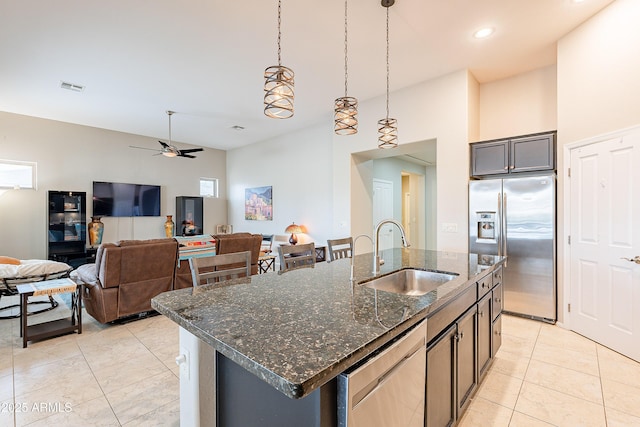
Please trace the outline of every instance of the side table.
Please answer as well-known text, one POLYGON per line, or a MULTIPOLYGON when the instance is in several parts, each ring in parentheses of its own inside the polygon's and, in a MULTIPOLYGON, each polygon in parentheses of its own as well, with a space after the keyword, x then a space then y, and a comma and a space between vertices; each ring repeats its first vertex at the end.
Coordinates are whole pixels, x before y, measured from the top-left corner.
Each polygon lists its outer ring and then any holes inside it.
POLYGON ((23 348, 27 348, 27 341, 32 340, 43 339, 77 331, 78 335, 82 333, 82 287, 68 278, 58 279, 24 284, 20 284, 16 286, 21 299, 20 321, 20 333, 23 339, 23 348), (71 319, 60 319, 29 326, 27 323, 28 314, 27 309, 28 296, 35 296, 59 294, 62 293, 71 293, 71 319))

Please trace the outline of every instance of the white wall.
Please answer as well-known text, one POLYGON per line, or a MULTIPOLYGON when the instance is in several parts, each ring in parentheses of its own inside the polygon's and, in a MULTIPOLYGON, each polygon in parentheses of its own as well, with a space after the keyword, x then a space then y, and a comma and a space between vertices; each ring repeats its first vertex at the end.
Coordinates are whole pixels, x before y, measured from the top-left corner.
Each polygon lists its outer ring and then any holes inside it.
MULTIPOLYGON (((558 43, 558 114, 559 170, 566 168, 562 146, 580 140, 640 124, 640 25, 640 2, 636 0, 617 0, 598 14, 563 38, 558 43)), ((565 256, 564 244, 559 244, 559 314, 561 318, 565 308, 563 283, 565 256)), ((559 219, 565 215, 564 174, 560 174, 558 185, 559 219)), ((568 233, 569 224, 561 222, 559 228, 559 235, 563 240, 568 233)))
MULTIPOLYGON (((437 241, 439 250, 467 252, 467 203, 469 114, 476 107, 469 107, 469 92, 474 90, 475 80, 464 70, 391 93, 390 116, 398 120, 399 144, 437 139, 437 241), (442 222, 458 224, 458 233, 445 233, 440 226, 442 222)), ((340 224, 346 222, 350 224, 350 234, 370 234, 373 228, 372 215, 371 176, 365 164, 351 158, 351 153, 366 151, 377 147, 377 120, 385 117, 384 97, 360 103, 359 114, 360 122, 358 134, 347 137, 333 136, 333 153, 334 231, 340 230, 340 224), (344 183, 350 183, 348 188, 344 183)))
POLYGON ((480 129, 479 140, 488 140, 557 129, 557 107, 556 66, 552 65, 505 79, 480 85, 480 129))
MULTIPOLYGON (((226 155, 224 151, 209 149, 197 154, 197 159, 154 157, 151 151, 132 149, 129 145, 156 148, 157 139, 8 113, 0 112, 0 158, 5 159, 37 162, 38 172, 37 190, 10 190, 0 196, 0 254, 24 259, 47 258, 47 190, 87 191, 87 216, 91 215, 92 206, 91 201, 92 181, 109 181, 161 185, 161 215, 175 214, 175 197, 199 195, 199 177, 219 178, 221 185, 221 199, 205 199, 205 233, 215 233, 215 225, 227 223, 226 180, 226 155)), ((103 218, 105 229, 102 242, 114 242, 121 239, 139 239, 164 237, 163 224, 167 218, 163 217, 103 218)), ((177 143, 181 148, 187 144, 177 143)))
POLYGON ((640 24, 640 3, 636 0, 617 0, 594 17, 559 41, 558 46, 558 100, 559 134, 562 144, 566 144, 586 138, 640 124, 640 24))
MULTIPOLYGON (((339 136, 334 134, 332 117, 328 117, 320 124, 292 134, 228 151, 227 158, 230 210, 228 215, 235 230, 283 234, 284 228, 293 221, 304 224, 310 232, 306 239, 321 243, 326 239, 372 232, 372 163, 369 159, 357 160, 352 154, 377 148, 377 121, 385 115, 385 98, 380 97, 359 103, 359 126, 357 135, 339 136), (273 185, 274 218, 272 222, 244 221, 243 200, 245 187, 273 185)), ((444 233, 438 229, 438 249, 467 252, 467 236, 468 124, 470 111, 476 111, 478 107, 469 108, 468 94, 470 85, 475 85, 475 80, 464 70, 391 93, 390 116, 398 120, 400 144, 437 139, 437 222, 458 223, 458 233, 444 233)))
POLYGON ((300 244, 313 241, 317 244, 326 244, 326 239, 335 238, 331 233, 332 216, 331 166, 331 144, 332 122, 331 117, 327 117, 327 121, 323 124, 276 138, 231 150, 227 152, 227 164, 229 188, 229 220, 235 231, 245 231, 254 233, 275 234, 278 241, 285 241, 289 238, 284 232, 285 228, 293 222, 304 225, 307 229, 307 234, 298 236, 300 244), (253 221, 244 219, 244 202, 245 188, 272 186, 273 202, 273 221, 253 221))

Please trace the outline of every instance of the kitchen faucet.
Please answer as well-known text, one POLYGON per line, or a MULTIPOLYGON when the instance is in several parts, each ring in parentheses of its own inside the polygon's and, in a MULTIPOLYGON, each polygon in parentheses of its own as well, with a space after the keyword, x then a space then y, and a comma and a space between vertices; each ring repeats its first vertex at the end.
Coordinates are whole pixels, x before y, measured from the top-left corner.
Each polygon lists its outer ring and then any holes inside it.
POLYGON ((372 238, 369 236, 365 234, 361 234, 357 236, 356 236, 353 241, 353 246, 351 255, 350 274, 350 280, 353 281, 354 279, 354 262, 356 246, 357 241, 360 237, 364 237, 368 238, 371 242, 373 247, 374 243, 372 238))
POLYGON ((399 229, 401 233, 402 243, 405 248, 410 246, 403 227, 401 223, 393 219, 387 219, 379 222, 376 226, 374 230, 374 241, 373 268, 372 272, 374 275, 379 273, 382 261, 379 256, 379 234, 381 229, 383 225, 388 223, 396 225, 399 229))

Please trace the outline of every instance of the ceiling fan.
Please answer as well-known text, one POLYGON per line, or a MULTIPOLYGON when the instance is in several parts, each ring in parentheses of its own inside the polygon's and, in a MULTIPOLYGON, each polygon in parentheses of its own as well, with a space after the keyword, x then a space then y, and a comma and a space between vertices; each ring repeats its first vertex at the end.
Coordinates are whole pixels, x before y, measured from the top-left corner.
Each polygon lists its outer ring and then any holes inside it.
POLYGON ((175 113, 172 111, 168 111, 166 112, 169 117, 169 142, 158 141, 162 148, 160 149, 155 149, 143 147, 133 146, 129 146, 132 148, 143 149, 147 150, 158 151, 157 155, 161 154, 167 157, 175 157, 196 158, 196 156, 189 154, 191 153, 203 151, 203 148, 187 149, 179 149, 172 144, 171 139, 171 116, 175 113))

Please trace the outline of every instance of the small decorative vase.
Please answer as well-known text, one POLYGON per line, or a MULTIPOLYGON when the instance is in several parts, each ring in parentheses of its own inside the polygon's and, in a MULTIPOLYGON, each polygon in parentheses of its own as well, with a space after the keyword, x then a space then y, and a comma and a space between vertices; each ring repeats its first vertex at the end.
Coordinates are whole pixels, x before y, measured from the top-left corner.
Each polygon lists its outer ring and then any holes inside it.
POLYGON ((167 238, 170 238, 174 236, 175 226, 175 224, 172 219, 172 215, 167 215, 167 219, 164 225, 165 230, 165 234, 167 238))
POLYGON ((103 235, 104 227, 104 223, 101 222, 101 217, 97 216, 95 217, 91 217, 91 221, 88 225, 88 229, 89 241, 91 247, 97 246, 101 244, 103 235))

